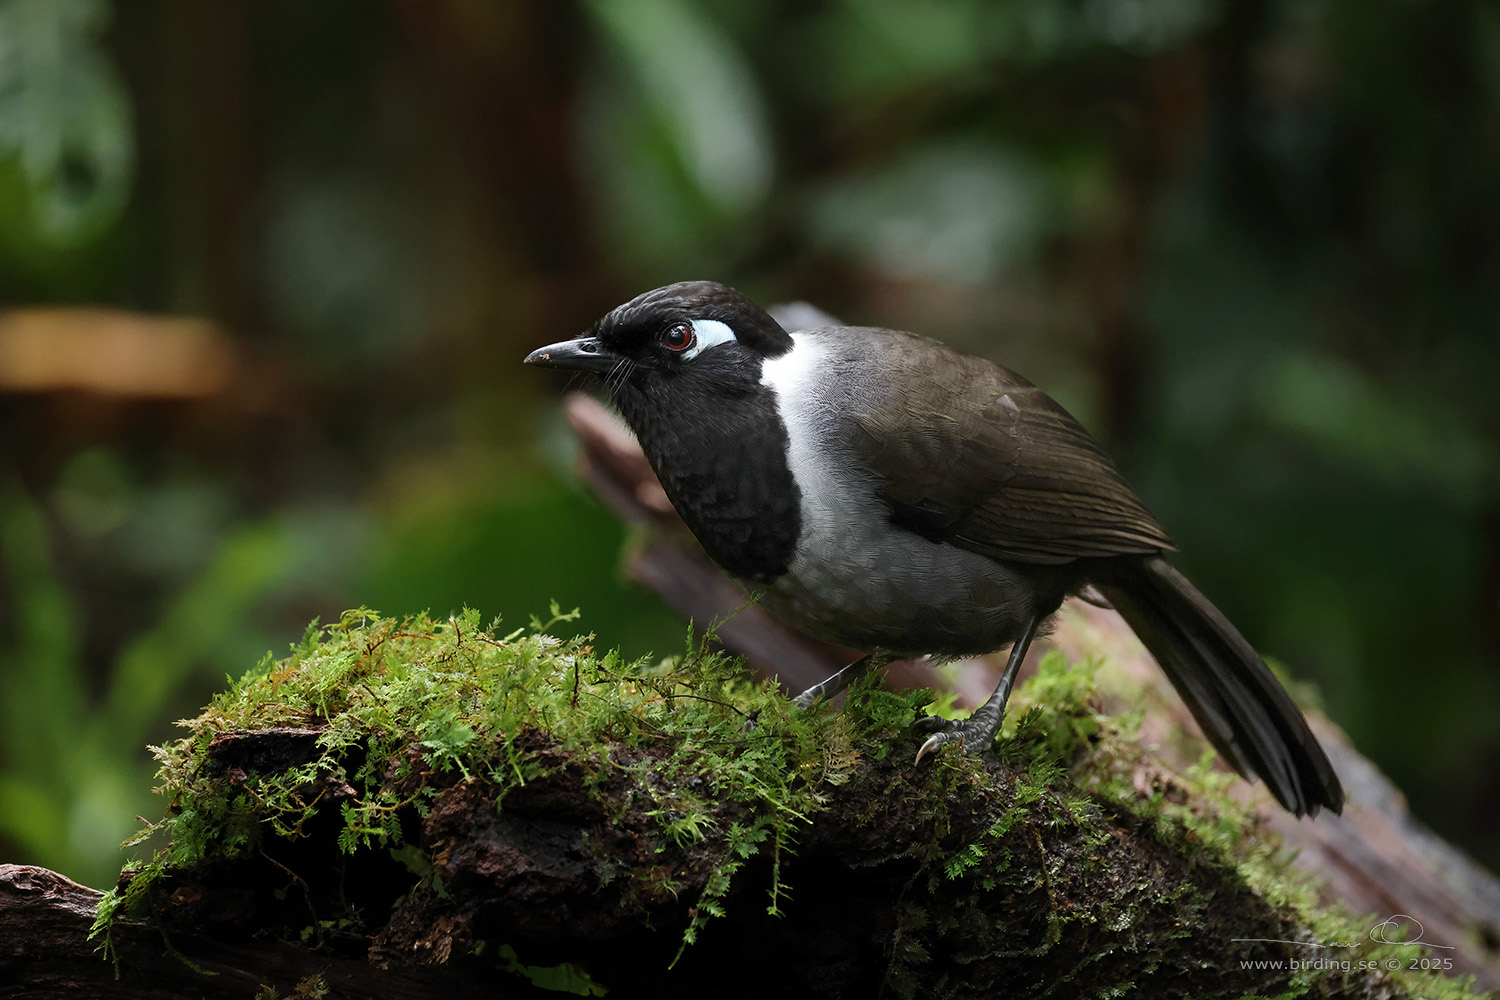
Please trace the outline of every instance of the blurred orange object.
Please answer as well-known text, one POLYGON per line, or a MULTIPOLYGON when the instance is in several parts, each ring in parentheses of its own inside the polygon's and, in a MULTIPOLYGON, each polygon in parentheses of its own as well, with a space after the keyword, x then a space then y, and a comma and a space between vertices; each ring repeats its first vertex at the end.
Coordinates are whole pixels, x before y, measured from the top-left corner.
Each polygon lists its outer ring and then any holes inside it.
POLYGON ((221 394, 235 373, 237 358, 233 342, 209 321, 195 318, 165 317, 113 309, 87 308, 25 308, 0 311, 0 392, 21 393, 80 391, 123 397, 166 399, 197 399, 221 394))

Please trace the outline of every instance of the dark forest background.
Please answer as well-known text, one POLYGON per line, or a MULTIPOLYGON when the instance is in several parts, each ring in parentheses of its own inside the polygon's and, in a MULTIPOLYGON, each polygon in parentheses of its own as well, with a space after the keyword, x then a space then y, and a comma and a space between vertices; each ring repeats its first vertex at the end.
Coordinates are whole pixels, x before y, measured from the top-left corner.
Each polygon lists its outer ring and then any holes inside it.
POLYGON ((625 530, 570 477, 558 378, 519 365, 530 348, 575 334, 618 301, 673 279, 715 277, 765 302, 804 298, 850 321, 914 329, 1016 368, 1047 388, 1098 434, 1180 543, 1180 564, 1268 655, 1317 688, 1328 712, 1407 793, 1418 816, 1493 867, 1500 858, 1500 6, 1460 0, 582 0, 0 0, 0 860, 46 864, 96 886, 110 882, 138 814, 156 816, 148 752, 217 688, 350 606, 443 614, 469 604, 519 627, 555 598, 628 656, 680 651, 683 626, 617 572, 625 530))

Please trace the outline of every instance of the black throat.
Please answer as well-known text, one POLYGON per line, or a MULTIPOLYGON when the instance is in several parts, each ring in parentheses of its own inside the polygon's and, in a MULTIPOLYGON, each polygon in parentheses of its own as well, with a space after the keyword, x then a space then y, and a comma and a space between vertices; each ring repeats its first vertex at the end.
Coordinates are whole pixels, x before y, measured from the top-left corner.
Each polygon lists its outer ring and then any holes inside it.
POLYGON ((693 364, 691 373, 659 375, 653 378, 609 378, 613 399, 633 429, 674 507, 711 557, 727 571, 752 582, 767 582, 787 572, 801 530, 800 492, 788 464, 788 436, 772 390, 760 382, 760 358, 735 344, 710 351, 693 364))

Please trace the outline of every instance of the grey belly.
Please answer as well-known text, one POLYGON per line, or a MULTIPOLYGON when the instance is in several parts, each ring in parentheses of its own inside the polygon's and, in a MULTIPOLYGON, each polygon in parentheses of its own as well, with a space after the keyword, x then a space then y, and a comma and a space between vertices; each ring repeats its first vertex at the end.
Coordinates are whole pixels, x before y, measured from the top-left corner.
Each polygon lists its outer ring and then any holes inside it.
POLYGON ((885 529, 878 538, 833 537, 804 548, 787 573, 762 589, 761 605, 778 618, 814 636, 862 650, 880 649, 901 655, 967 656, 998 650, 1012 642, 1035 611, 1035 588, 1006 565, 950 545, 935 543, 898 529, 885 529))

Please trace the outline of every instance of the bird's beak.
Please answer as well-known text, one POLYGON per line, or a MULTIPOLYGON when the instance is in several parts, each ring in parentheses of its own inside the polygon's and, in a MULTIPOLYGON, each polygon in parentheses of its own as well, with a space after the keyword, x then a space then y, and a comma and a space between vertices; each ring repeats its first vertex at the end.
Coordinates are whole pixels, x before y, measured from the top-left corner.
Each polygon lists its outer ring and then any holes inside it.
POLYGON ((620 360, 620 356, 601 345, 596 337, 586 336, 546 346, 533 351, 524 359, 524 363, 541 367, 606 373, 612 370, 620 360))

